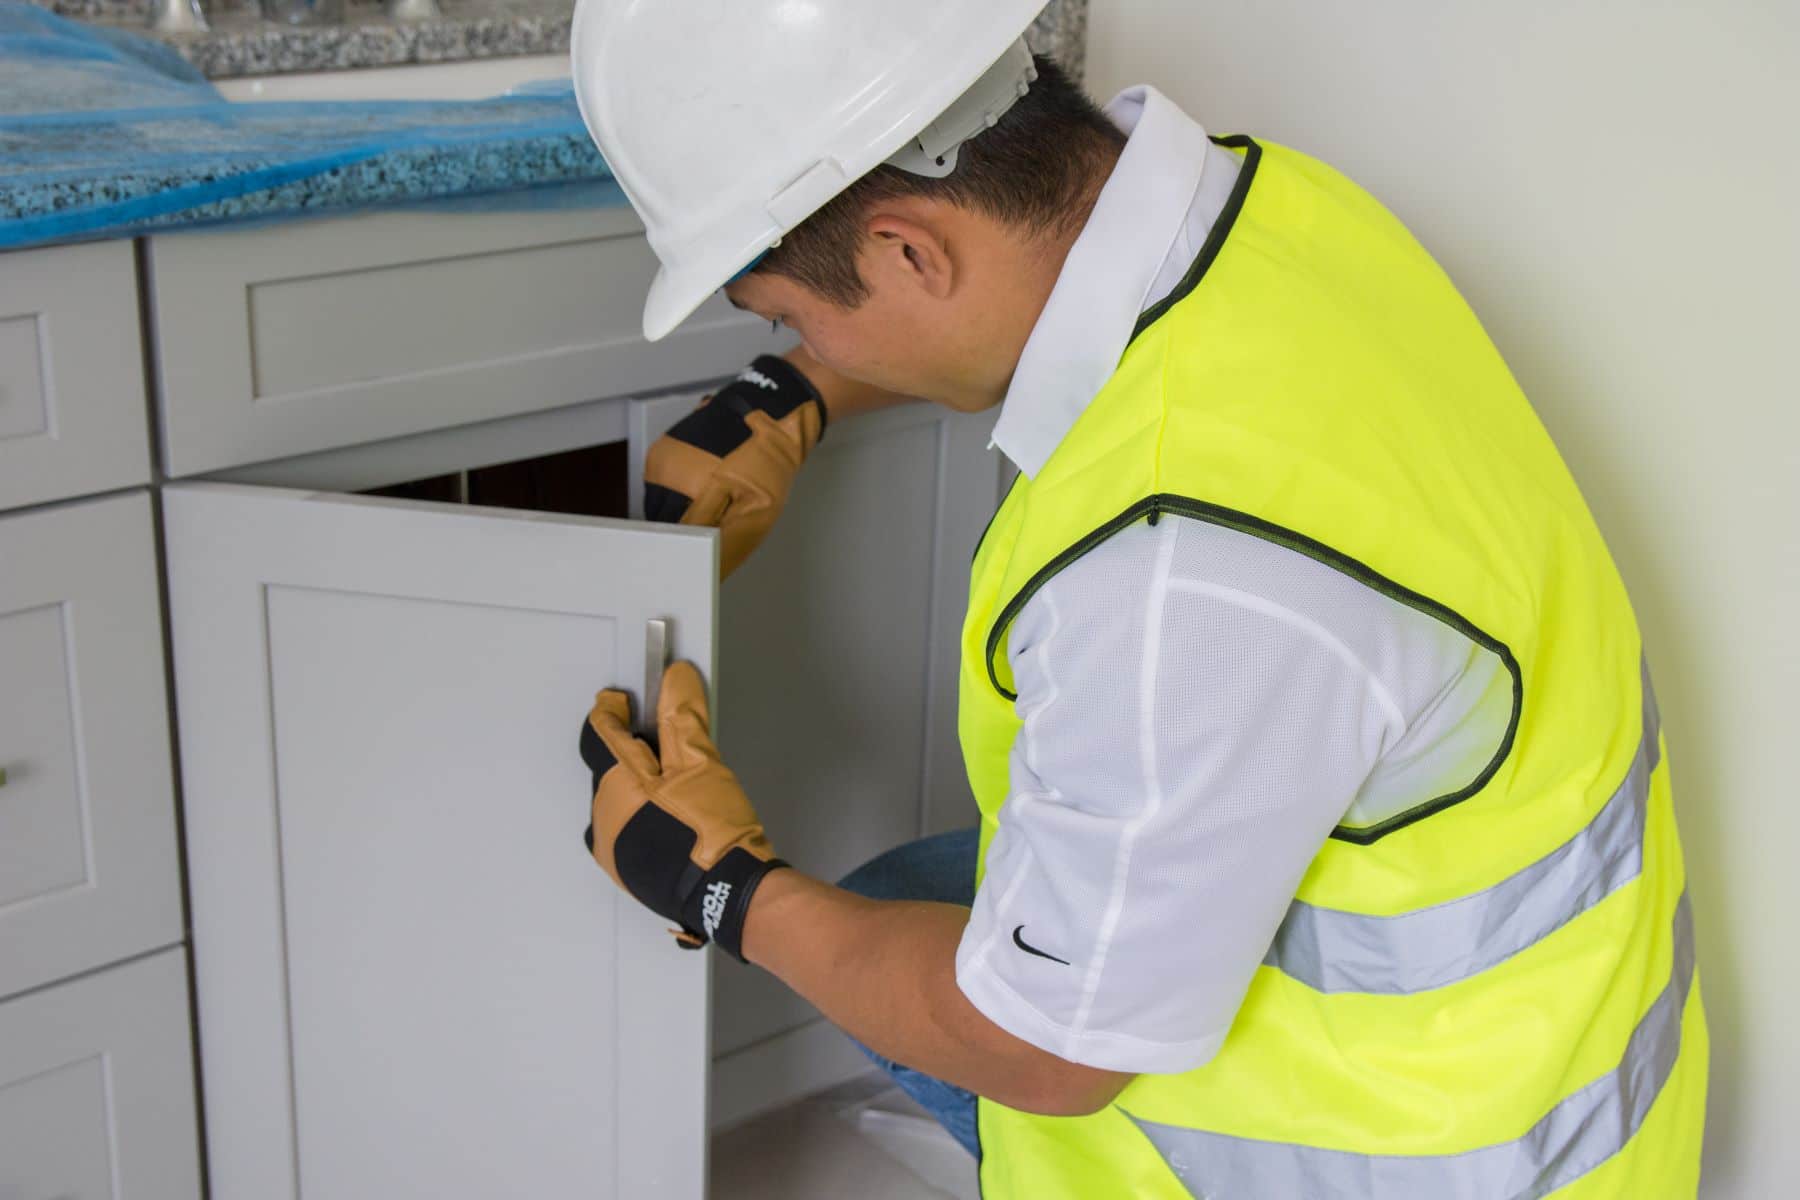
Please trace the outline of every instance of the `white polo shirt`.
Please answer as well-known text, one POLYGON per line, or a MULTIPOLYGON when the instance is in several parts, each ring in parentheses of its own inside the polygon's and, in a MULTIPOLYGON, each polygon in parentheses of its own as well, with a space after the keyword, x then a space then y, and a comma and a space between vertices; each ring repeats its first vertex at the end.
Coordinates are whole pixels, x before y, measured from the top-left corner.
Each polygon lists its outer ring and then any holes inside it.
MULTIPOLYGON (((1074 1063, 1133 1073, 1178 1073, 1202 1065, 1217 1052, 1311 862, 1338 823, 1369 824, 1460 786, 1495 752, 1511 714, 1510 680, 1499 660, 1438 620, 1385 597, 1323 563, 1253 536, 1177 516, 1126 528, 1054 577, 1021 610, 1007 647, 1024 724, 1011 755, 1009 793, 956 964, 959 987, 988 1018, 1018 1037, 1074 1063)), ((1118 366, 1140 314, 1173 291, 1198 255, 1238 180, 1240 161, 1153 88, 1125 91, 1106 110, 1130 139, 1029 340, 995 428, 995 444, 1028 476, 1034 476, 1118 366)))

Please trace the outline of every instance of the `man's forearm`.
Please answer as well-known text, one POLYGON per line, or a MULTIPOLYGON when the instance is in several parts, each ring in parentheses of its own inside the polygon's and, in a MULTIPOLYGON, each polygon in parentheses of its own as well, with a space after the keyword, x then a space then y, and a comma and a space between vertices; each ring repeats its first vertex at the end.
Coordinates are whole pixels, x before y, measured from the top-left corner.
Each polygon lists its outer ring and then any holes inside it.
POLYGON ((782 356, 807 378, 819 392, 829 418, 833 421, 906 403, 913 402, 914 398, 891 392, 841 375, 822 364, 801 346, 797 346, 782 356))
POLYGON ((1068 1063, 1009 1034, 986 1019, 965 997, 955 981, 955 955, 970 914, 967 909, 945 904, 868 901, 788 869, 770 874, 756 894, 745 927, 744 954, 814 1004, 837 1025, 883 1056, 1014 1108, 1057 1115, 1080 1115, 1108 1104, 1130 1077, 1068 1063))

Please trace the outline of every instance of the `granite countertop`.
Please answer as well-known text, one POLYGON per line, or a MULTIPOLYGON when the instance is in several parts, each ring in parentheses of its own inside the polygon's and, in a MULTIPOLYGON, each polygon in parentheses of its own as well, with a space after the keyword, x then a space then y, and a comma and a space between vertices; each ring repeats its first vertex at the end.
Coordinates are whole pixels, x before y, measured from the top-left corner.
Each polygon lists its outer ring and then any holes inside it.
MULTIPOLYGON (((152 34, 171 46, 205 75, 215 79, 564 53, 568 48, 574 0, 439 0, 441 19, 418 22, 396 22, 387 17, 380 2, 351 0, 340 24, 289 25, 263 19, 254 4, 210 8, 206 33, 152 34)), ((116 9, 83 19, 148 33, 144 12, 116 9)), ((71 0, 82 5, 103 0, 71 0)))
MULTIPOLYGON (((158 35, 211 79, 565 53, 575 0, 439 0, 442 19, 411 24, 389 21, 377 0, 349 0, 341 25, 294 26, 263 20, 253 0, 202 0, 212 28, 206 33, 158 35)), ((1032 31, 1033 48, 1057 58, 1079 75, 1083 64, 1088 0, 1053 0, 1032 31)), ((151 0, 33 0, 58 14, 146 33, 151 0)))
MULTIPOLYGON (((256 220, 274 220, 422 204, 486 210, 606 207, 625 201, 584 127, 567 82, 482 100, 385 102, 330 101, 245 104, 226 101, 195 66, 222 75, 339 69, 551 52, 566 45, 572 0, 446 0, 446 18, 410 27, 389 22, 297 29, 266 23, 232 0, 221 0, 214 31, 157 41, 144 38, 143 0, 0 0, 0 224, 0 249, 256 220), (97 17, 71 20, 44 11, 56 5, 112 5, 97 17)), ((1080 71, 1087 0, 1056 0, 1032 30, 1032 45, 1080 71)))
POLYGON ((486 211, 613 206, 624 200, 583 124, 567 84, 472 101, 233 103, 165 44, 54 15, 15 0, 0 2, 0 248, 35 246, 254 220, 268 221, 428 204, 486 211))

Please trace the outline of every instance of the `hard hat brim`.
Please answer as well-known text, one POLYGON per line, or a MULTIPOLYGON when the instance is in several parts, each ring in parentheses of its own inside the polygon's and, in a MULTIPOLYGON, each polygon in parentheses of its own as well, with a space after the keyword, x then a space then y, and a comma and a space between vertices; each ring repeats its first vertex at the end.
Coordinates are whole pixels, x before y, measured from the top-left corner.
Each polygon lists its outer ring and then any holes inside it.
POLYGON ((715 292, 720 290, 723 284, 716 271, 704 268, 698 271, 672 272, 666 267, 660 267, 652 283, 646 300, 643 318, 643 332, 648 341, 657 342, 669 335, 700 307, 715 292))

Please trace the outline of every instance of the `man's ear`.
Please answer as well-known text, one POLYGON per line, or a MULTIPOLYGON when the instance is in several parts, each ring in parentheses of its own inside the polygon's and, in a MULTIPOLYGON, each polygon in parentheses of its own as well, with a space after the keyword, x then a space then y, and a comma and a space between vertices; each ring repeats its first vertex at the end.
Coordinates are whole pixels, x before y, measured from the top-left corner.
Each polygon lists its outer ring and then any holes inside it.
POLYGON ((956 265, 941 234, 931 226, 888 211, 871 216, 866 227, 874 247, 870 254, 872 260, 865 268, 871 275, 890 276, 893 281, 921 289, 932 299, 943 300, 950 296, 956 285, 956 265))

